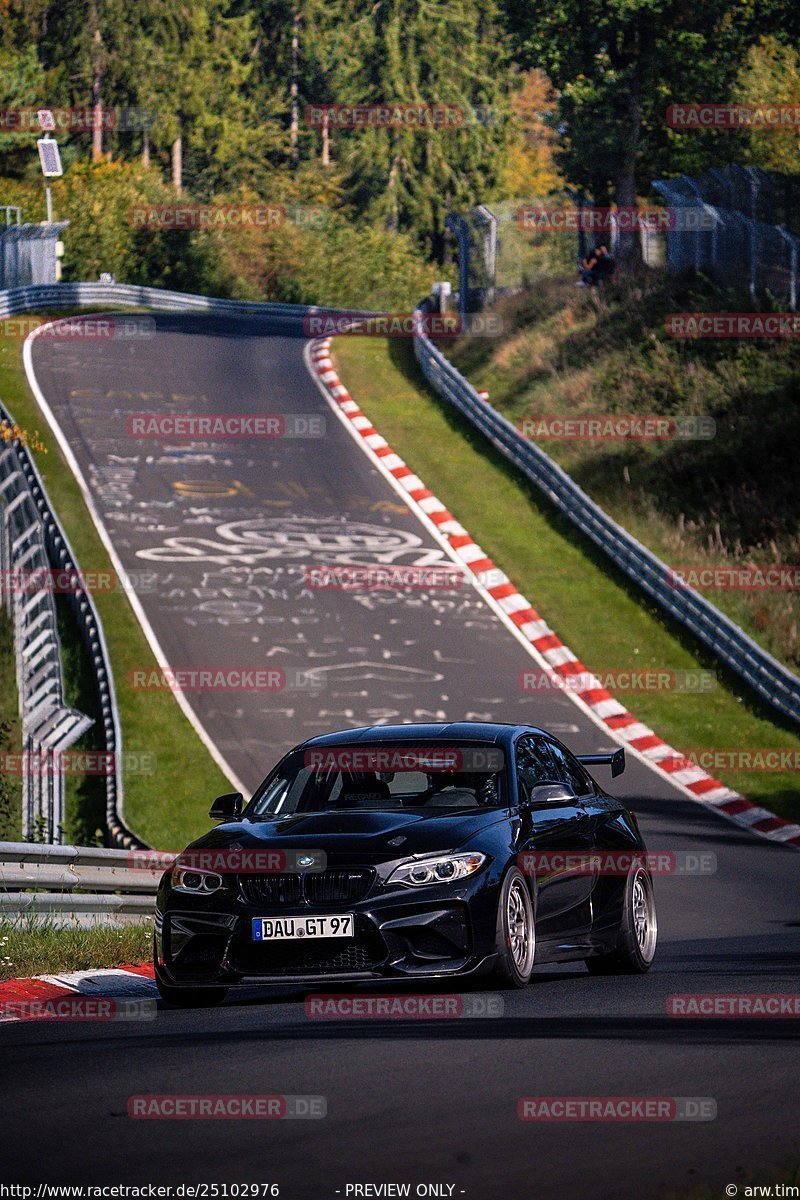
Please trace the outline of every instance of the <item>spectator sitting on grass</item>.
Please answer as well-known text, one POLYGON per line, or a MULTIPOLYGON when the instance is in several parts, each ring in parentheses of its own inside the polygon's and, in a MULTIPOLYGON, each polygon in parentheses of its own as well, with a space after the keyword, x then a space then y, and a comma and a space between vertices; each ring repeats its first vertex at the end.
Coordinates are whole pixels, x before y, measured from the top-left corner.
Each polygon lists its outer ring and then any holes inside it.
POLYGON ((586 259, 582 260, 581 279, 578 286, 590 287, 604 284, 614 271, 615 263, 605 244, 599 243, 586 259))

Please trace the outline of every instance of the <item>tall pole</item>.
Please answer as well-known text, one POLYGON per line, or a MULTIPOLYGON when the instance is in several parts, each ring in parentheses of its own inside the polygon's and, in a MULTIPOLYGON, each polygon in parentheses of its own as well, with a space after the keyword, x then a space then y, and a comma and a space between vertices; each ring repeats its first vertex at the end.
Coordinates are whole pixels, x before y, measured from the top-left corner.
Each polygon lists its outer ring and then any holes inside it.
POLYGON ((322 157, 321 162, 323 167, 328 167, 330 164, 330 144, 329 121, 329 111, 326 107, 323 112, 322 135, 322 157))
POLYGON ((92 161, 98 162, 102 159, 103 136, 102 119, 102 59, 103 53, 102 40, 96 5, 93 3, 90 10, 90 21, 93 26, 91 60, 92 58, 92 161))
POLYGON ((290 141, 291 153, 291 167, 297 167, 298 161, 299 112, 298 107, 298 48, 299 14, 296 7, 292 14, 291 69, 291 83, 290 87, 291 107, 290 141))
POLYGON ((173 142, 171 150, 172 178, 173 187, 177 196, 182 195, 182 138, 180 133, 173 142))

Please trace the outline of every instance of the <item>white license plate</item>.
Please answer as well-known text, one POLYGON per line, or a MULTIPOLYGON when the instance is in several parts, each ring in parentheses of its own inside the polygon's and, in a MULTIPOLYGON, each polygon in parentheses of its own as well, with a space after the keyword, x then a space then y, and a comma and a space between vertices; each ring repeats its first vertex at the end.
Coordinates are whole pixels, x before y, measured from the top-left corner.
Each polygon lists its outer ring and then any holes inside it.
POLYGON ((311 939, 338 937, 353 937, 354 921, 353 914, 271 918, 252 918, 252 940, 265 941, 311 939))

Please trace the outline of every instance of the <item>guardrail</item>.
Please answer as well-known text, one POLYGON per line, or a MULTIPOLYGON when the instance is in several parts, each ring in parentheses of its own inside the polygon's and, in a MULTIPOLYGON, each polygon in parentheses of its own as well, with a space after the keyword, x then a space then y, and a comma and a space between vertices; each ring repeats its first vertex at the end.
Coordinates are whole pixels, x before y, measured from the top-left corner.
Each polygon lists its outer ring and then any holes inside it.
POLYGON ((0 846, 0 920, 42 920, 46 923, 87 926, 110 921, 116 924, 147 920, 154 913, 154 896, 164 868, 135 864, 128 850, 4 842, 0 846))
MULTIPOLYGON (((18 441, 0 456, 0 471, 5 464, 5 474, 0 493, 8 497, 8 489, 17 488, 17 496, 24 494, 26 509, 41 532, 41 545, 48 552, 42 566, 69 572, 76 582, 64 593, 74 615, 83 646, 94 668, 106 752, 111 768, 106 775, 106 822, 110 838, 117 845, 131 847, 146 845, 127 829, 124 820, 124 790, 122 772, 122 739, 112 672, 102 627, 90 592, 81 585, 78 564, 67 537, 60 526, 30 451, 18 441)), ((34 638, 18 644, 18 652, 25 664, 33 663, 34 674, 31 680, 32 700, 38 696, 39 645, 34 638)), ((26 602, 22 618, 30 628, 29 616, 50 607, 55 621, 52 597, 42 599, 43 593, 36 593, 33 599, 26 602)), ((30 703, 27 730, 23 719, 23 732, 25 736, 37 726, 39 714, 35 703, 30 703)), ((48 823, 47 831, 54 838, 58 837, 58 816, 48 823)), ((0 403, 0 416, 14 424, 12 415, 0 403)), ((18 499, 6 508, 4 520, 8 523, 18 499)), ((25 561, 24 553, 15 564, 9 563, 4 553, 4 566, 22 566, 25 561)), ((40 836, 27 824, 24 832, 40 836)), ((60 683, 53 694, 61 698, 60 683)), ((59 750, 71 743, 59 742, 59 750)), ((25 694, 25 683, 21 689, 21 701, 25 694)), ((53 778, 61 779, 60 773, 55 772, 53 778)), ((47 748, 52 751, 56 744, 49 744, 47 748)), ((57 631, 52 635, 58 645, 57 631)))
MULTIPOLYGON (((0 318, 51 308, 67 308, 100 305, 150 308, 158 311, 236 316, 301 317, 305 315, 350 312, 342 309, 272 302, 234 301, 137 285, 76 282, 13 288, 0 292, 0 318)), ((380 315, 374 310, 353 312, 354 316, 380 315)))
MULTIPOLYGON (((485 401, 421 330, 414 337, 415 356, 432 387, 467 419, 553 503, 566 518, 604 552, 619 569, 780 714, 800 724, 800 679, 763 649, 721 611, 689 586, 674 586, 669 567, 603 511, 540 447, 523 437, 510 422, 485 401)), ((420 310, 430 311, 431 301, 423 301, 420 310)))
POLYGON ((94 723, 90 718, 65 704, 60 643, 53 590, 48 587, 50 572, 43 526, 15 447, 10 446, 0 454, 0 560, 2 602, 13 615, 16 672, 23 741, 19 767, 22 778, 22 833, 27 840, 60 841, 64 822, 64 778, 59 755, 70 746, 94 723))

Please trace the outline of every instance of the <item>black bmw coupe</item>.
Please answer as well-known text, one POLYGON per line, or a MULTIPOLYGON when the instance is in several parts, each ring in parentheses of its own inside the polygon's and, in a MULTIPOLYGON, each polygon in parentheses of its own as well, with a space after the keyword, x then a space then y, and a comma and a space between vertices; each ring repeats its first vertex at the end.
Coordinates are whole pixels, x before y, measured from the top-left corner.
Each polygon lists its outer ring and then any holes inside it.
POLYGON ((185 850, 162 878, 158 892, 155 934, 155 973, 162 997, 178 1006, 218 1003, 235 985, 402 979, 410 981, 483 974, 506 986, 525 986, 535 963, 583 959, 592 973, 644 973, 656 953, 657 926, 652 879, 635 815, 594 781, 586 766, 607 766, 614 777, 624 769, 624 751, 577 757, 547 731, 527 726, 463 722, 369 727, 314 737, 285 755, 245 805, 239 792, 218 798, 209 815, 222 823, 185 850))

